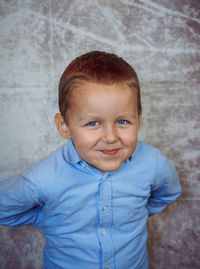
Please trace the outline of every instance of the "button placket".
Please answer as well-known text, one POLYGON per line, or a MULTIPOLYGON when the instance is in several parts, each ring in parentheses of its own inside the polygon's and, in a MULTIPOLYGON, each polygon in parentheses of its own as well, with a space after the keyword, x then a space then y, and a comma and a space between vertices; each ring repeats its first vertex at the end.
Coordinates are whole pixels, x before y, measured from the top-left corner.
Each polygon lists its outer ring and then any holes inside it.
POLYGON ((114 263, 114 248, 111 236, 111 231, 110 233, 112 221, 111 213, 112 207, 111 209, 112 189, 111 181, 109 177, 109 174, 105 173, 103 176, 102 184, 99 190, 100 190, 99 195, 99 228, 98 226, 99 234, 99 240, 101 241, 102 251, 102 262, 103 268, 107 269, 111 269, 110 263, 114 263))

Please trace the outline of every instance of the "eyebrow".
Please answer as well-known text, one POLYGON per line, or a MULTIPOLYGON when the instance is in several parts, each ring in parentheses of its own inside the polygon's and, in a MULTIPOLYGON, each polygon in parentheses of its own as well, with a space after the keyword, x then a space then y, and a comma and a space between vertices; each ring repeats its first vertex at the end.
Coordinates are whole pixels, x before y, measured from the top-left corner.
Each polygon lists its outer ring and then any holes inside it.
POLYGON ((100 117, 98 116, 87 116, 85 117, 79 117, 79 121, 89 121, 100 120, 100 117))
POLYGON ((137 118, 138 116, 138 114, 132 113, 123 113, 125 114, 121 114, 119 117, 119 118, 122 117, 126 117, 130 116, 134 118, 137 118))
MULTIPOLYGON (((89 115, 85 117, 81 117, 80 116, 79 121, 86 121, 101 120, 101 116, 97 115, 89 115)), ((119 119, 125 117, 130 117, 134 119, 138 119, 138 114, 133 113, 135 114, 125 113, 120 115, 115 119, 119 119)))

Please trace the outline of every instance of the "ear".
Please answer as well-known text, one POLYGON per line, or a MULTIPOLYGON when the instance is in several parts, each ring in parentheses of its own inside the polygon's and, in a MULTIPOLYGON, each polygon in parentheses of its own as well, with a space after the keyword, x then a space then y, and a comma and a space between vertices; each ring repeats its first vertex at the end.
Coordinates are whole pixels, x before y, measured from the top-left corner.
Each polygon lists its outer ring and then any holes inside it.
POLYGON ((140 128, 141 124, 142 110, 142 108, 138 116, 138 128, 140 128))
POLYGON ((64 120, 63 116, 59 113, 58 112, 55 116, 55 122, 57 129, 61 136, 62 136, 66 139, 69 139, 71 137, 70 134, 68 127, 64 120))

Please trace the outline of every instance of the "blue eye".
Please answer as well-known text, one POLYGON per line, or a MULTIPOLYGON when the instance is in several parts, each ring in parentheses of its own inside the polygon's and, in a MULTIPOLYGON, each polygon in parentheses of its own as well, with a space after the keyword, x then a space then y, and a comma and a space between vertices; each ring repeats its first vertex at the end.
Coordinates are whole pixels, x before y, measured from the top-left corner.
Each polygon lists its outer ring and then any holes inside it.
POLYGON ((128 123, 128 121, 124 120, 119 120, 118 119, 117 124, 123 125, 128 123))
POLYGON ((88 125, 91 126, 97 126, 99 123, 96 121, 91 121, 93 122, 89 122, 88 125))

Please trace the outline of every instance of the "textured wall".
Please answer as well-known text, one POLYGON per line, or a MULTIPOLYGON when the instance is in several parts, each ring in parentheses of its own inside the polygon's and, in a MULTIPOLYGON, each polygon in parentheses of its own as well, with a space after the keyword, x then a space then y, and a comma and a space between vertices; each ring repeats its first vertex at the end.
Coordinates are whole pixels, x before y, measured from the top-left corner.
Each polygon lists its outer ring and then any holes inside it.
MULTIPOLYGON (((177 167, 183 188, 183 195, 163 212, 151 218, 148 223, 149 231, 149 256, 151 269, 195 269, 200 268, 200 256, 199 252, 200 236, 200 178, 199 174, 200 158, 200 83, 200 4, 199 0, 96 0, 0 0, 0 124, 1 128, 0 143, 0 176, 17 173, 30 166, 55 149, 64 142, 57 133, 53 122, 53 116, 57 111, 57 86, 59 77, 66 66, 74 57, 90 50, 104 50, 116 53, 129 61, 138 73, 142 85, 143 120, 140 132, 140 139, 157 146, 177 167)), ((41 232, 31 227, 15 228, 8 228, 0 226, 0 269, 39 269, 42 265, 42 249, 44 242, 41 232)))

